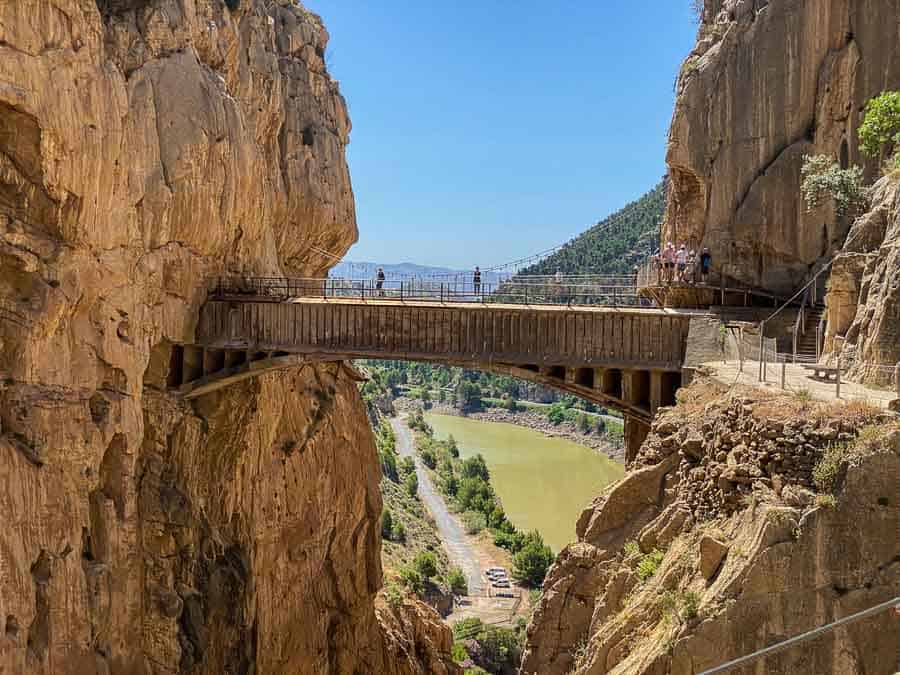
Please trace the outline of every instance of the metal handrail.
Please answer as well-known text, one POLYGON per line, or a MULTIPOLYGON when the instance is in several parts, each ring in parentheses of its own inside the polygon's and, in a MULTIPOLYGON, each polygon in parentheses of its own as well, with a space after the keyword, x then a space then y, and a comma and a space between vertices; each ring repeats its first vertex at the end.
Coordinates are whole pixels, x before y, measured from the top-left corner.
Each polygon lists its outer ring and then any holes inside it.
POLYGON ((281 301, 299 297, 352 298, 386 300, 430 300, 445 303, 460 302, 589 305, 641 305, 635 287, 625 279, 619 283, 587 283, 553 279, 542 283, 528 282, 477 283, 473 281, 438 282, 427 280, 397 281, 393 280, 265 277, 235 277, 219 277, 212 285, 210 295, 218 298, 281 301))
POLYGON ((713 675, 717 673, 725 672, 732 669, 785 650, 828 633, 839 627, 864 619, 892 608, 900 610, 900 595, 890 600, 822 626, 762 649, 740 658, 732 660, 713 668, 702 671, 699 675, 713 675))

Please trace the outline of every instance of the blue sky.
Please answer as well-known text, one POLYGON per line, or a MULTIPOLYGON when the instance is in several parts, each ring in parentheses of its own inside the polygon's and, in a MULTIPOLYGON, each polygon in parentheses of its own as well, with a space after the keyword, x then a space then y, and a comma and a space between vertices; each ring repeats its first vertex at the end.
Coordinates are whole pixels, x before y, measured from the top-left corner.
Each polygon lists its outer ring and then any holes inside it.
POLYGON ((407 261, 466 268, 505 262, 543 250, 572 237, 652 187, 663 174, 666 137, 673 104, 673 86, 681 61, 692 47, 696 30, 688 0, 647 0, 643 2, 495 0, 444 2, 433 0, 305 0, 308 7, 322 16, 332 37, 325 57, 347 100, 353 127, 348 157, 356 197, 360 239, 346 259, 394 263, 407 261))

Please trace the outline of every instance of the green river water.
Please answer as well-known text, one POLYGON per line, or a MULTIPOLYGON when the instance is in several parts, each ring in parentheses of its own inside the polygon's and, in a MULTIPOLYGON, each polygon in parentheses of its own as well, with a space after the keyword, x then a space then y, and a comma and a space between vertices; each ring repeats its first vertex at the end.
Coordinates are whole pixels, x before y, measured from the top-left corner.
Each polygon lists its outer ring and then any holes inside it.
POLYGON ((604 487, 624 474, 624 467, 591 449, 567 440, 548 437, 536 431, 510 424, 478 421, 454 416, 426 414, 426 419, 441 440, 453 435, 464 458, 481 452, 491 473, 492 483, 511 522, 522 531, 537 529, 555 552, 559 552, 565 545, 575 540, 575 525, 580 513, 604 487))

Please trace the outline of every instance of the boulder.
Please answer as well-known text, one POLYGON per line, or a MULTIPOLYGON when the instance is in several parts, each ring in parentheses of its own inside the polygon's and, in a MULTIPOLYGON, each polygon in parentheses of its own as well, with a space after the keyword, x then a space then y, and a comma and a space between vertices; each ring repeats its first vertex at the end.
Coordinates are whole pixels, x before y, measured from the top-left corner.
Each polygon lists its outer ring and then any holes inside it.
POLYGON ((699 566, 701 573, 705 579, 710 580, 715 576, 729 550, 728 545, 714 538, 707 535, 702 537, 699 544, 699 566))

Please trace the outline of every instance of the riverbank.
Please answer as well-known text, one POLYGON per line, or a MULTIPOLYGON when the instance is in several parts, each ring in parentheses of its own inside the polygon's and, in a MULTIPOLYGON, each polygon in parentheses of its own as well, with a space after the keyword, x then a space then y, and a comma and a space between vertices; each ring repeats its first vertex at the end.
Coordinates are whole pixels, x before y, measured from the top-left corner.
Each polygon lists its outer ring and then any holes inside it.
MULTIPOLYGON (((461 417, 479 421, 506 423, 537 431, 549 437, 566 439, 587 447, 619 462, 624 462, 624 443, 612 439, 606 435, 593 432, 587 433, 580 430, 575 423, 565 421, 554 425, 543 412, 532 409, 513 412, 503 408, 488 408, 482 411, 465 413, 452 406, 436 403, 428 408, 428 413, 461 417)), ((409 412, 422 406, 421 400, 401 397, 394 400, 394 406, 398 411, 409 412)), ((612 423, 621 424, 623 420, 610 416, 594 415, 612 423)))
POLYGON ((413 435, 404 418, 394 418, 390 420, 396 436, 398 454, 402 457, 411 457, 414 461, 419 484, 419 497, 434 521, 438 536, 452 564, 463 571, 468 585, 468 595, 458 599, 446 620, 451 625, 465 618, 476 617, 489 624, 512 626, 518 616, 527 616, 530 606, 527 589, 516 588, 519 598, 492 598, 483 572, 492 567, 504 567, 511 571, 511 556, 483 536, 468 535, 458 517, 449 510, 443 497, 435 486, 430 472, 424 465, 415 450, 413 435))

